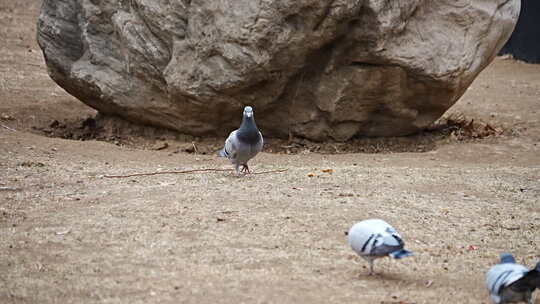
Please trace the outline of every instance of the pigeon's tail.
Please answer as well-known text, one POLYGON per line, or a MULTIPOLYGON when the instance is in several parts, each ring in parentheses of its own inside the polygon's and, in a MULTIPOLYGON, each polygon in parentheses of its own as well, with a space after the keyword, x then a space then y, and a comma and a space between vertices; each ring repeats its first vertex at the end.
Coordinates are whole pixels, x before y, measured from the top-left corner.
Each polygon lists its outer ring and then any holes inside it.
POLYGON ((404 257, 411 256, 413 255, 413 253, 407 250, 403 249, 392 252, 392 253, 389 254, 389 256, 395 259, 400 259, 404 257))

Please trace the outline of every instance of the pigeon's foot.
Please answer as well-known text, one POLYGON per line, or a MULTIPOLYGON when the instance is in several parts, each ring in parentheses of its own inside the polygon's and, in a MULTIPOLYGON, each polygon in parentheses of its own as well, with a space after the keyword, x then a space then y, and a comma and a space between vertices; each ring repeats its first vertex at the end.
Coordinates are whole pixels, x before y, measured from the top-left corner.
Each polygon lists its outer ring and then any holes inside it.
POLYGON ((242 172, 246 174, 251 174, 251 172, 247 164, 246 164, 242 165, 241 173, 242 172))

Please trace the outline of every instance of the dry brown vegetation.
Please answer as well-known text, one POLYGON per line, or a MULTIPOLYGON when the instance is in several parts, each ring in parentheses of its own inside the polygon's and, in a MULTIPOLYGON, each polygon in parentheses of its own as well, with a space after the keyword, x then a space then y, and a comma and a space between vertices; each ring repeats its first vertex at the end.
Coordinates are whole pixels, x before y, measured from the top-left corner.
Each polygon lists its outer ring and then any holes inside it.
POLYGON ((236 178, 229 172, 199 172, 108 178, 104 176, 212 168, 230 169, 229 164, 213 155, 223 140, 186 137, 94 117, 96 113, 62 91, 48 78, 40 51, 35 42, 35 24, 40 4, 39 0, 0 1, 0 303, 330 303, 489 303, 482 276, 502 251, 510 251, 525 265, 531 266, 540 259, 540 159, 538 142, 540 138, 540 66, 498 59, 483 72, 446 118, 425 133, 405 138, 375 139, 358 138, 347 144, 270 140, 264 152, 253 161, 252 168, 257 172, 288 169, 284 171, 236 178), (375 263, 380 276, 367 276, 367 265, 347 247, 344 231, 357 221, 372 217, 383 218, 399 230, 415 256, 398 261, 384 260, 375 263))

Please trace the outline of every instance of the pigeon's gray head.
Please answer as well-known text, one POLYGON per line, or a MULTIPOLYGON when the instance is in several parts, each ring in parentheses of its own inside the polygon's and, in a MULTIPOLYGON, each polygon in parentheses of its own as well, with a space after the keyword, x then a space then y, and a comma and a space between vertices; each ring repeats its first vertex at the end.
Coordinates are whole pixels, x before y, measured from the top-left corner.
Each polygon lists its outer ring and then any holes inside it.
POLYGON ((515 259, 512 254, 508 253, 502 253, 500 256, 501 263, 514 263, 516 262, 515 259))
POLYGON ((243 115, 246 117, 252 117, 253 115, 253 110, 251 106, 246 106, 244 109, 243 115))

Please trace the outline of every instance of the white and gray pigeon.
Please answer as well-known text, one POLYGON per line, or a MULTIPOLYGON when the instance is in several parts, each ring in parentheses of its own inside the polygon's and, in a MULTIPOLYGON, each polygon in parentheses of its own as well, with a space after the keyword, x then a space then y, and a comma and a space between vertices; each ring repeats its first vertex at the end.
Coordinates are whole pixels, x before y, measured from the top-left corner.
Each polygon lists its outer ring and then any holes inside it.
POLYGON ((252 107, 246 106, 244 109, 242 122, 240 126, 237 130, 231 132, 224 144, 224 148, 219 151, 219 156, 229 158, 235 167, 237 177, 242 172, 247 173, 251 173, 248 166, 248 161, 257 155, 262 150, 263 144, 263 138, 255 123, 253 111, 252 107))
POLYGON ((516 263, 515 258, 509 253, 503 253, 500 257, 500 262, 490 268, 486 274, 486 286, 489 291, 491 299, 495 304, 499 304, 525 302, 529 304, 532 304, 532 294, 536 288, 540 288, 540 262, 537 263, 535 268, 531 270, 522 265, 516 263))
POLYGON ((404 243, 401 237, 394 228, 384 221, 380 219, 369 219, 357 223, 351 227, 347 234, 349 244, 356 253, 369 262, 370 266, 370 275, 374 275, 374 260, 380 258, 388 256, 397 259, 413 255, 411 254, 413 253, 404 249, 404 243))

